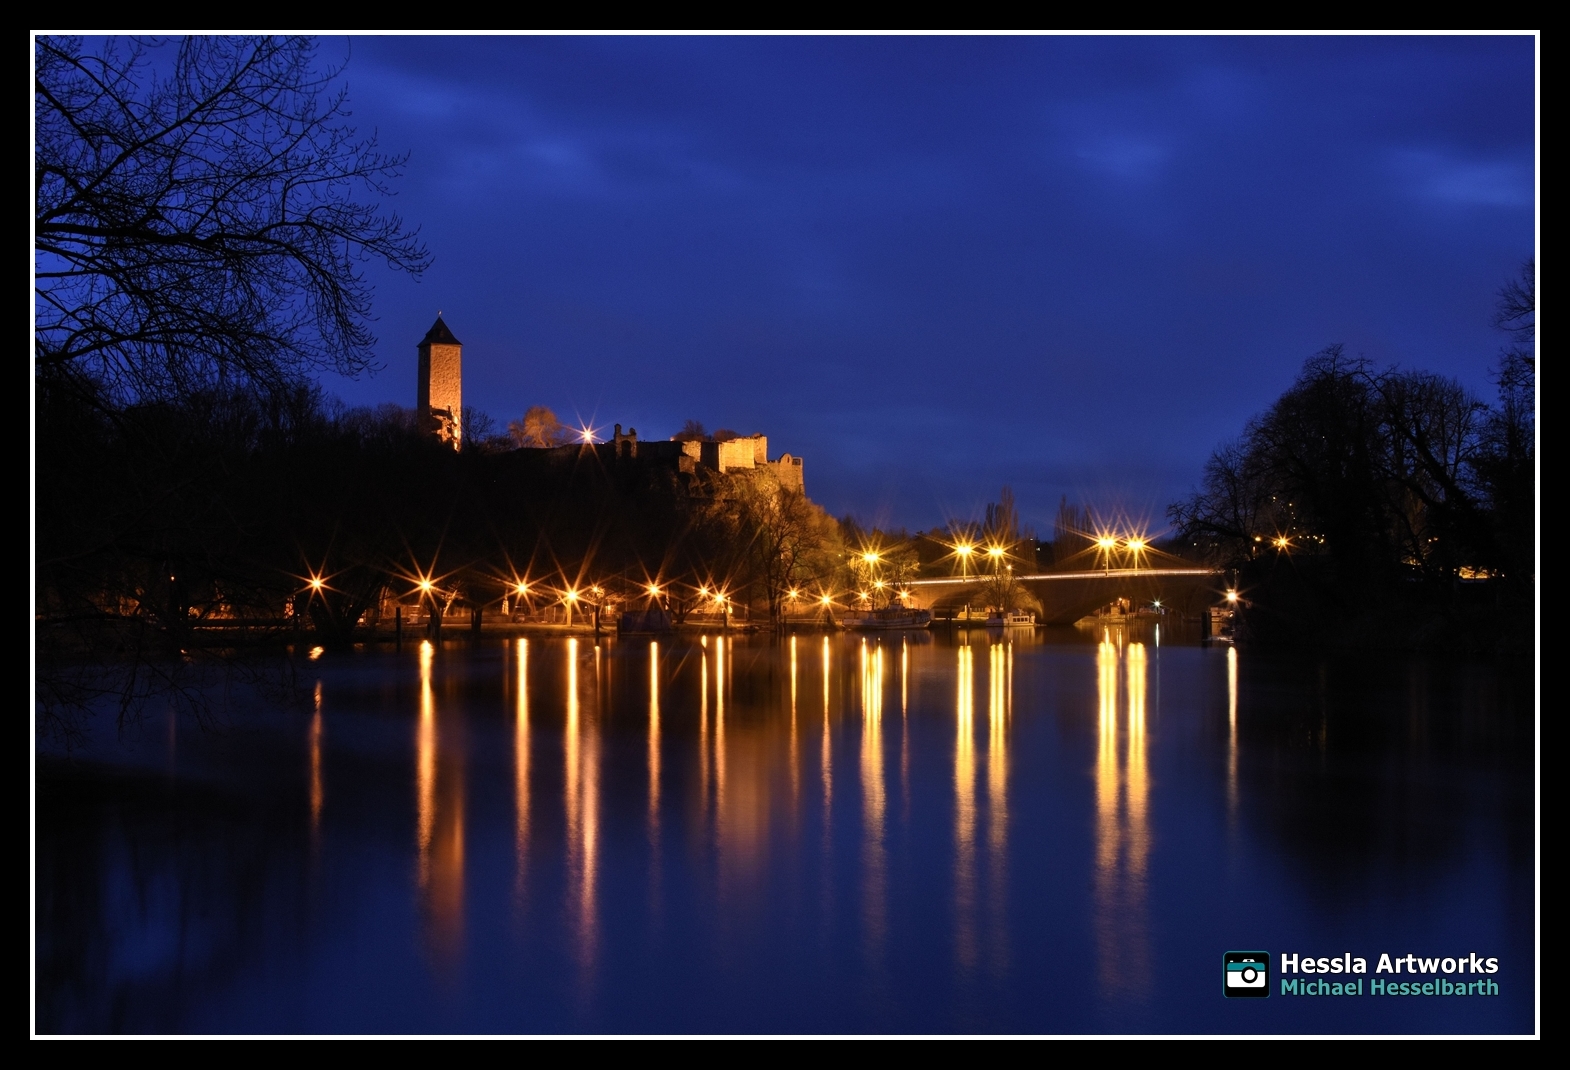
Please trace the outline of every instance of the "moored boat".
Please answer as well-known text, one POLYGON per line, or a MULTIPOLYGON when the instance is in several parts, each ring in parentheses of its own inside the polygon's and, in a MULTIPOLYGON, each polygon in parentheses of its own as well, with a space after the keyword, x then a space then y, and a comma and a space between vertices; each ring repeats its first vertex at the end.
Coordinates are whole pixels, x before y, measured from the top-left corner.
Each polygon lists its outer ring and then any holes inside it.
POLYGON ((986 627, 1034 627, 1036 623, 1035 613, 1025 612, 1010 612, 1006 614, 993 611, 988 617, 986 623, 986 627))
POLYGON ((841 617, 835 622, 842 628, 849 630, 894 630, 927 628, 931 621, 931 612, 923 609, 910 609, 898 606, 872 610, 858 615, 841 617))

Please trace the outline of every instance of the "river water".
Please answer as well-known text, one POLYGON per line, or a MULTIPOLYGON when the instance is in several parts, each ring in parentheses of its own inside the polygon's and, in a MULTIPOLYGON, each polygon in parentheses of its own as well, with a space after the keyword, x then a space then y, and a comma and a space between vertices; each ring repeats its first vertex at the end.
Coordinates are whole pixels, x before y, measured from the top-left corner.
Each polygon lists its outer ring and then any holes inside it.
POLYGON ((118 734, 107 715, 84 747, 40 746, 36 785, 36 1026, 41 1032, 670 1033, 1532 1032, 1535 988, 1533 725, 1530 675, 1518 668, 1386 657, 1282 659, 1195 643, 1150 626, 1133 630, 703 638, 454 640, 299 658, 296 702, 233 701, 212 724, 153 714, 118 734), (1360 995, 1283 995, 1281 955, 1365 958, 1360 995), (1227 998, 1222 954, 1245 949, 1270 954, 1269 998, 1227 998), (1496 959, 1493 974, 1378 971, 1380 955, 1496 959), (1467 995, 1372 995, 1373 981, 1449 982, 1467 995))

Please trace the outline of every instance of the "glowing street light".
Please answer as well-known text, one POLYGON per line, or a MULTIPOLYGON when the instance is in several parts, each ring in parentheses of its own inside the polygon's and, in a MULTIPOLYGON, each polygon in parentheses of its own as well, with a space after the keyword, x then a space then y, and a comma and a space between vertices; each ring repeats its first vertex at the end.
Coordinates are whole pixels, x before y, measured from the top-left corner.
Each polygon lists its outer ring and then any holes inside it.
POLYGON ((515 586, 515 591, 519 596, 528 595, 528 586, 527 582, 518 582, 515 586))
POLYGON ((1239 595, 1236 590, 1228 590, 1225 595, 1226 599, 1229 603, 1235 603, 1238 601, 1239 595))
POLYGON ((968 558, 974 552, 975 548, 971 544, 961 543, 955 547, 956 553, 963 558, 968 558))
POLYGON ((418 584, 418 588, 422 593, 427 594, 431 593, 434 589, 434 585, 432 581, 428 579, 421 579, 418 584))
POLYGON ((319 576, 312 576, 308 582, 309 587, 316 592, 320 592, 324 586, 324 582, 319 576))
POLYGON ((579 599, 579 595, 576 590, 569 589, 564 596, 565 601, 571 604, 575 604, 579 599))
POLYGON ((880 558, 880 554, 876 551, 868 551, 863 553, 862 559, 866 564, 871 565, 876 564, 880 558))
POLYGON ((1278 536, 1273 541, 1274 546, 1279 550, 1287 549, 1290 545, 1289 539, 1285 536, 1278 536))
POLYGON ((658 597, 661 593, 661 589, 658 584, 651 583, 647 585, 647 593, 652 597, 658 597))
POLYGON ((1137 554, 1144 550, 1146 544, 1144 539, 1139 537, 1133 537, 1128 540, 1127 545, 1127 549, 1133 553, 1137 554))

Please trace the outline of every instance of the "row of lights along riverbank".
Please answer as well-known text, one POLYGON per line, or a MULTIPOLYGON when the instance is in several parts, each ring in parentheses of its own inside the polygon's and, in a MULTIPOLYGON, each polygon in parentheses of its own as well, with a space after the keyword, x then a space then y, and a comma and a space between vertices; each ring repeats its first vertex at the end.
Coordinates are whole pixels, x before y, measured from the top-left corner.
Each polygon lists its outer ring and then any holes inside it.
MULTIPOLYGON (((507 592, 520 601, 537 597, 572 610, 581 607, 597 608, 605 602, 606 590, 598 585, 582 586, 566 585, 554 587, 524 580, 513 580, 507 592)), ((1147 536, 1107 534, 1096 535, 1092 541, 1099 563, 1109 572, 1118 556, 1136 569, 1152 547, 1147 536)), ((854 556, 868 569, 868 588, 846 593, 846 598, 865 606, 884 593, 903 602, 910 596, 906 588, 877 575, 886 555, 877 548, 864 548, 854 556)), ((969 576, 972 564, 986 563, 994 573, 1013 568, 1008 562, 1009 552, 1004 545, 986 544, 962 538, 950 545, 961 576, 969 576)), ((722 588, 699 584, 693 589, 698 606, 709 606, 728 615, 736 603, 722 588)), ((794 606, 808 600, 826 609, 842 604, 831 590, 808 595, 796 587, 786 592, 786 601, 794 606)), ((662 608, 669 608, 669 599, 681 585, 650 582, 643 586, 644 595, 662 608)), ((417 592, 422 600, 456 592, 444 592, 430 575, 421 575, 413 579, 411 594, 417 592)), ((331 590, 327 576, 315 573, 305 578, 305 587, 314 597, 331 590)), ((1290 550, 1290 538, 1278 535, 1268 540, 1277 551, 1290 550)), ((1236 601, 1236 592, 1228 592, 1228 601, 1236 601)))
MULTIPOLYGON (((576 586, 553 586, 536 582, 515 581, 508 588, 508 594, 520 604, 527 599, 566 607, 570 610, 599 608, 607 601, 608 591, 600 585, 576 586)), ((695 609, 707 608, 728 614, 736 607, 735 599, 723 589, 706 584, 689 588, 695 609)), ((799 588, 792 588, 785 592, 786 601, 793 606, 809 604, 829 609, 848 604, 831 591, 806 592, 799 588)), ((418 595, 422 603, 429 598, 434 602, 456 594, 427 575, 413 581, 409 593, 418 595)), ((661 608, 669 608, 669 600, 683 585, 651 582, 642 586, 641 595, 661 608)), ((333 589, 322 575, 311 575, 306 582, 306 589, 313 595, 321 595, 333 589)), ((863 590, 844 596, 864 604, 870 600, 870 592, 863 590)), ((892 586, 879 579, 873 585, 876 590, 882 591, 892 586)), ((894 588, 894 596, 903 599, 910 593, 902 588, 894 588)))

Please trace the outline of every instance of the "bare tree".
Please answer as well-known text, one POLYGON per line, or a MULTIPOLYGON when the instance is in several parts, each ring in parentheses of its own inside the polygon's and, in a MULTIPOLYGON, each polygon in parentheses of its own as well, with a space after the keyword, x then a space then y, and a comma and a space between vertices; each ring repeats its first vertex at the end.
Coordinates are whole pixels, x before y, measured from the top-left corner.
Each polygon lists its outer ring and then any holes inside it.
POLYGON ((1507 331, 1520 346, 1529 349, 1535 345, 1535 260, 1529 259, 1522 266, 1518 278, 1508 280, 1500 289, 1493 323, 1496 328, 1507 331))
POLYGON ((1526 261, 1517 279, 1510 280, 1499 292, 1494 325, 1510 334, 1511 344, 1501 353, 1493 373, 1499 401, 1487 418, 1478 466, 1482 493, 1492 509, 1505 574, 1520 582, 1523 594, 1535 572, 1537 514, 1536 503, 1536 408, 1535 263, 1526 261))
POLYGON ((172 41, 115 40, 88 47, 80 38, 36 38, 35 271, 35 372, 51 383, 75 383, 108 404, 185 395, 221 381, 277 389, 318 368, 353 375, 374 366, 369 326, 372 292, 361 265, 374 260, 418 276, 431 260, 416 233, 378 205, 406 157, 385 155, 348 125, 340 68, 319 69, 310 38, 195 37, 172 41))

